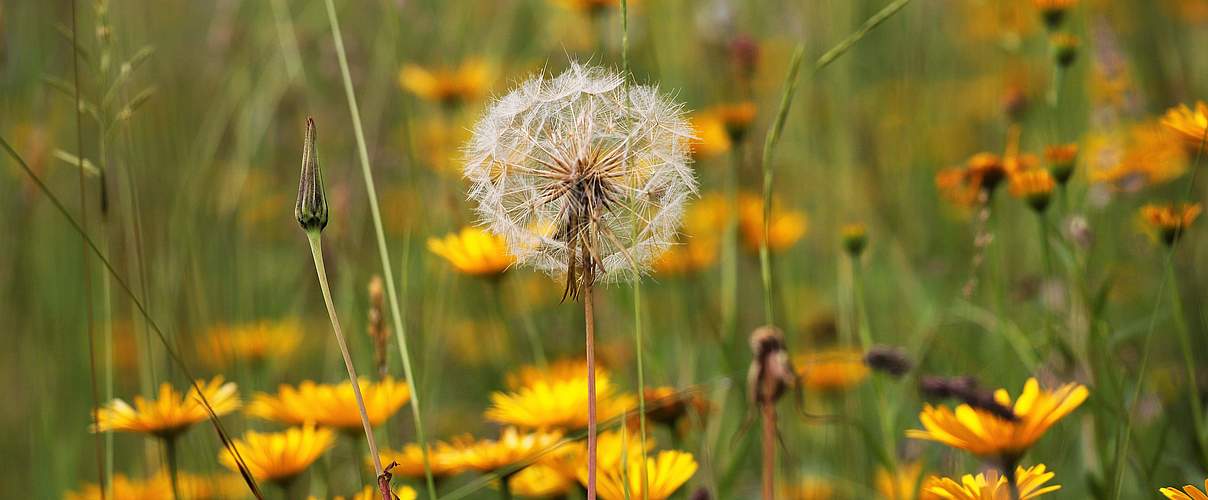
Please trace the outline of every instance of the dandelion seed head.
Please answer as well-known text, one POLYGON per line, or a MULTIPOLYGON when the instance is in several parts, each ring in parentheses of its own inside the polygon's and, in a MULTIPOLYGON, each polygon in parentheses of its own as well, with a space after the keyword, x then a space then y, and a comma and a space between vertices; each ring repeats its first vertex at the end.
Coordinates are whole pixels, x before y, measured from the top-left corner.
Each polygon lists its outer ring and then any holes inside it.
POLYGON ((596 281, 616 281, 647 271, 650 262, 675 240, 686 201, 698 190, 690 162, 691 129, 680 106, 649 85, 625 85, 623 76, 605 69, 574 63, 558 77, 535 76, 492 103, 475 127, 466 149, 465 175, 470 182, 469 198, 475 202, 480 221, 492 232, 502 236, 519 263, 556 276, 589 265, 596 281))

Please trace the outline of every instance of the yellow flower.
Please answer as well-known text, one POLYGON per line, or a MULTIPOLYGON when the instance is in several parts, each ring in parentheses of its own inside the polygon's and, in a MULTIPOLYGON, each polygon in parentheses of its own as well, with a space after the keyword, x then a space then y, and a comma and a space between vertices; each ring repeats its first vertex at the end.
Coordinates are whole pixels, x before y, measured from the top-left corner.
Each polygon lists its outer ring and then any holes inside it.
MULTIPOLYGON (((233 439, 233 445, 255 479, 284 482, 303 472, 335 443, 335 434, 332 430, 308 424, 302 427, 294 427, 278 433, 262 433, 249 431, 241 438, 233 439)), ((220 462, 229 469, 238 471, 237 463, 229 450, 223 449, 219 455, 220 462)))
POLYGON ((784 497, 788 500, 829 500, 835 496, 834 487, 829 480, 818 476, 807 475, 795 482, 784 487, 784 497))
POLYGON ((1012 410, 1017 418, 1013 421, 1005 420, 983 409, 976 409, 967 404, 960 404, 954 412, 946 406, 934 407, 928 403, 920 414, 920 419, 925 430, 907 430, 907 437, 934 441, 967 451, 984 458, 999 460, 999 464, 1010 464, 1016 461, 1054 424, 1082 404, 1088 396, 1088 388, 1076 383, 1066 384, 1054 390, 1042 390, 1035 378, 1031 378, 1025 383, 1022 393, 1014 405, 1005 389, 1000 389, 993 394, 996 402, 1012 410))
MULTIPOLYGON (((337 385, 317 384, 312 381, 304 381, 296 388, 284 384, 280 386, 276 396, 258 392, 246 411, 249 415, 290 425, 312 423, 322 426, 355 431, 361 429, 362 424, 351 383, 346 380, 337 385)), ((380 425, 410 400, 410 389, 407 383, 388 377, 375 383, 362 378, 359 383, 368 419, 372 425, 380 425)))
POLYGON ((1181 237, 1183 233, 1198 217, 1202 210, 1202 206, 1198 203, 1183 203, 1181 206, 1148 204, 1142 207, 1141 212, 1142 216, 1149 225, 1158 232, 1165 244, 1172 245, 1181 237))
POLYGON ((920 461, 906 464, 898 464, 895 473, 890 473, 887 469, 878 468, 875 478, 876 489, 884 500, 906 500, 916 498, 920 485, 920 477, 922 473, 923 465, 920 461))
POLYGON ((863 382, 869 374, 870 370, 864 362, 862 352, 851 349, 835 349, 825 351, 813 352, 799 356, 794 360, 803 384, 809 389, 820 392, 834 392, 847 390, 863 382))
POLYGON ((557 497, 567 493, 573 482, 552 467, 541 464, 535 464, 527 467, 512 476, 509 481, 510 490, 513 494, 524 497, 557 497))
POLYGON ((1010 191, 1012 195, 1025 201, 1037 212, 1043 212, 1048 206, 1056 183, 1047 169, 1033 169, 1028 171, 1018 172, 1011 176, 1010 183, 1010 191))
POLYGON ((485 95, 492 78, 492 71, 486 62, 478 58, 465 60, 458 68, 429 69, 413 64, 404 65, 398 76, 399 83, 402 88, 409 91, 422 99, 437 102, 449 106, 475 100, 485 95))
POLYGON ((144 480, 133 480, 120 473, 114 475, 111 483, 103 494, 100 487, 95 484, 86 484, 80 491, 68 491, 65 496, 65 500, 99 500, 103 498, 111 500, 159 500, 172 498, 172 492, 171 485, 166 475, 160 474, 144 480))
POLYGON ((289 356, 297 347, 302 337, 301 327, 295 320, 273 322, 266 321, 230 326, 218 326, 209 329, 198 341, 198 351, 203 361, 212 366, 221 366, 233 360, 241 360, 255 363, 262 362, 271 357, 282 358, 289 356))
MULTIPOLYGON (((415 478, 424 477, 423 458, 420 446, 416 444, 407 444, 399 451, 384 449, 380 451, 380 459, 382 464, 388 464, 394 461, 397 465, 392 469, 395 475, 415 478)), ((435 448, 430 447, 428 455, 429 466, 433 475, 439 477, 454 475, 461 472, 464 466, 460 449, 446 443, 437 443, 435 448)), ((365 461, 371 464, 371 456, 365 461)))
MULTIPOLYGON (((115 431, 144 433, 170 439, 194 424, 207 420, 209 416, 195 388, 182 397, 168 382, 160 385, 158 399, 148 400, 135 395, 133 406, 117 398, 95 412, 96 419, 95 432, 115 431)), ((221 416, 238 409, 241 404, 235 383, 225 383, 220 375, 208 382, 200 379, 197 384, 216 415, 221 416)))
POLYGON ((508 252, 507 246, 502 238, 476 227, 465 227, 458 233, 451 233, 442 238, 429 238, 427 244, 430 251, 446 260, 460 272, 474 276, 489 277, 499 276, 515 262, 515 258, 508 252))
MULTIPOLYGON (((586 387, 587 383, 586 373, 580 373, 572 378, 545 380, 538 380, 511 393, 496 392, 491 395, 492 407, 485 412, 486 419, 500 423, 538 429, 563 429, 568 430, 585 428, 588 420, 586 387)), ((624 413, 635 405, 636 399, 630 395, 617 393, 607 374, 597 372, 596 382, 597 404, 597 415, 600 420, 606 420, 624 413)))
POLYGON ((1167 498, 1173 500, 1208 500, 1208 494, 1204 493, 1208 491, 1208 480, 1205 480, 1203 492, 1194 485, 1185 485, 1182 490, 1172 487, 1165 487, 1158 490, 1167 498))
MULTIPOLYGON (((771 221, 768 228, 768 244, 769 250, 775 252, 785 250, 797 243, 807 232, 807 216, 801 211, 784 211, 776 201, 772 202, 771 221)), ((739 198, 739 224, 745 245, 749 250, 758 251, 763 240, 763 202, 761 196, 753 193, 742 193, 739 198)))
POLYGON ((867 228, 863 223, 854 223, 844 225, 841 229, 841 242, 844 249, 850 256, 858 257, 862 254, 868 243, 867 228))
POLYGON ((1063 185, 1067 183, 1073 173, 1079 148, 1076 143, 1066 144, 1050 145, 1045 148, 1044 155, 1050 173, 1056 182, 1063 185))
POLYGON ((711 410, 711 404, 696 390, 679 390, 673 387, 647 387, 644 393, 644 397, 647 416, 655 422, 670 426, 676 425, 687 413, 691 409, 702 416, 711 410))
POLYGON ((418 148, 426 166, 439 173, 445 174, 460 179, 463 164, 460 159, 460 153, 459 148, 469 140, 471 136, 470 130, 471 124, 463 123, 451 123, 442 118, 429 120, 423 124, 418 132, 418 148))
MULTIPOLYGON (((698 464, 690 453, 673 450, 660 452, 656 457, 648 457, 645 464, 647 479, 650 489, 645 492, 645 497, 651 500, 665 500, 690 479, 697 469, 698 464)), ((601 463, 597 471, 597 492, 602 500, 621 500, 625 498, 625 473, 627 475, 630 498, 643 498, 642 461, 639 459, 628 462, 628 470, 623 470, 619 461, 609 467, 601 463)), ((579 470, 579 481, 583 484, 587 484, 588 472, 585 466, 579 470)))
MULTIPOLYGON (((946 477, 930 476, 924 484, 922 500, 1009 500, 1011 496, 1007 480, 995 471, 988 473, 980 473, 975 476, 967 474, 962 477, 960 483, 946 477)), ((1030 468, 1017 467, 1016 472, 1016 480, 1021 500, 1029 500, 1060 489, 1060 485, 1043 485, 1054 477, 1054 473, 1048 472, 1042 463, 1030 468)))
POLYGON ((1131 127, 1127 132, 1093 138, 1088 147, 1087 157, 1091 159, 1094 167, 1089 174, 1093 182, 1112 184, 1115 188, 1128 191, 1134 191, 1142 187, 1164 183, 1177 178, 1185 173, 1189 162, 1188 155, 1181 139, 1152 121, 1131 127))
POLYGON ((467 468, 486 473, 498 470, 504 467, 533 459, 553 449, 561 440, 562 436, 561 432, 541 432, 523 433, 513 427, 508 427, 502 430, 499 440, 484 439, 460 448, 461 459, 467 468))
POLYGON ((682 275, 694 273, 709 268, 717 261, 718 255, 717 239, 690 239, 687 243, 670 246, 651 263, 655 273, 662 275, 682 275))
POLYGON ((715 156, 730 151, 734 144, 743 140, 756 116, 757 110, 756 105, 748 100, 739 103, 722 104, 694 113, 690 120, 696 134, 696 139, 692 141, 693 153, 699 157, 706 157, 715 156))
MULTIPOLYGON (((552 3, 573 11, 586 14, 598 14, 608 9, 617 7, 619 4, 619 0, 552 0, 552 3)), ((632 7, 632 1, 629 6, 632 7)))
MULTIPOLYGON (((618 430, 600 433, 597 438, 597 473, 611 469, 619 469, 622 462, 633 464, 640 463, 643 455, 642 439, 631 429, 623 427, 618 430)), ((586 474, 587 466, 586 441, 577 441, 563 446, 542 458, 541 462, 551 467, 565 478, 575 480, 586 474)), ((647 436, 645 450, 647 455, 654 445, 654 438, 647 436)))
MULTIPOLYGON (((381 493, 376 486, 366 486, 348 499, 350 500, 381 500, 381 493)), ((397 500, 416 500, 417 494, 413 488, 406 486, 401 487, 391 492, 397 500)), ((333 496, 331 500, 345 500, 344 496, 333 496)), ((317 500, 315 496, 310 496, 308 500, 317 500)))
POLYGON ((1183 105, 1169 109, 1160 122, 1170 130, 1176 132, 1191 148, 1198 148, 1203 140, 1208 126, 1208 104, 1202 101, 1197 101, 1194 111, 1187 106, 1183 105))
MULTIPOLYGON (((542 368, 531 365, 525 365, 505 376, 505 383, 507 387, 514 390, 524 387, 530 387, 540 382, 550 383, 570 381, 583 377, 586 373, 586 361, 581 359, 559 359, 542 368)), ((597 374, 607 374, 606 369, 597 366, 597 374)))

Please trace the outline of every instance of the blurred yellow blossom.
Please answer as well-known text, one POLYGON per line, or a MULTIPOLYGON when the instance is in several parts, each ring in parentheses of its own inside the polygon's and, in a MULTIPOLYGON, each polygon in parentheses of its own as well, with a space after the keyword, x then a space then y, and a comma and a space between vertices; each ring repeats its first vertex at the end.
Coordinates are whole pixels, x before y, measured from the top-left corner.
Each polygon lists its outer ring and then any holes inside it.
POLYGON ((431 252, 443 258, 460 272, 474 276, 487 277, 497 277, 509 268, 516 260, 508 251, 506 242, 500 237, 477 227, 464 227, 457 233, 451 233, 441 238, 432 237, 428 239, 427 246, 431 252))
MULTIPOLYGON (((281 432, 273 433, 248 432, 241 438, 233 439, 233 445, 254 478, 282 483, 286 482, 304 471, 329 449, 334 445, 335 434, 331 429, 317 428, 309 424, 302 427, 294 427, 281 432)), ((219 455, 220 463, 234 471, 238 471, 237 462, 229 450, 223 449, 219 455)))
POLYGON ((457 68, 427 68, 414 64, 406 64, 400 71, 398 77, 399 85, 404 89, 423 99, 449 106, 479 99, 486 94, 493 78, 493 72, 488 64, 481 58, 471 58, 464 61, 457 68))
MULTIPOLYGON (((804 212, 793 210, 784 210, 775 199, 772 204, 771 217, 768 229, 768 246, 770 251, 775 252, 786 250, 794 245, 807 233, 807 218, 804 212)), ((739 197, 739 225, 745 246, 750 250, 755 251, 759 249, 763 239, 764 210, 762 196, 752 193, 742 193, 739 197)))
MULTIPOLYGON (((134 407, 120 399, 115 399, 95 412, 96 422, 93 430, 97 432, 115 431, 145 433, 169 439, 182 432, 192 425, 206 420, 210 417, 198 396, 198 388, 192 388, 183 396, 168 383, 164 382, 160 385, 157 399, 149 400, 141 396, 134 396, 134 407)), ((241 405, 235 382, 224 382, 223 377, 218 376, 209 381, 199 380, 196 384, 216 415, 221 416, 238 409, 241 405)))
MULTIPOLYGON (((246 411, 249 415, 290 425, 313 423, 321 426, 349 430, 361 430, 362 424, 352 385, 348 380, 334 385, 304 381, 296 387, 281 384, 276 395, 261 393, 256 394, 246 411)), ((359 385, 368 419, 372 425, 380 425, 410 400, 410 389, 407 383, 388 377, 379 381, 360 380, 359 385)))

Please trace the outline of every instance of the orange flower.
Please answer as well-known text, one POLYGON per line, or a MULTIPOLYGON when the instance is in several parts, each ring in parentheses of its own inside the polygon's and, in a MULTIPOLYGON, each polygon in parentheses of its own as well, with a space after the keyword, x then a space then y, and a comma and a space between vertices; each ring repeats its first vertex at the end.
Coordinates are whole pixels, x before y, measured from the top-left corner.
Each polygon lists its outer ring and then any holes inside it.
POLYGON ((425 100, 433 101, 450 106, 477 99, 485 95, 492 77, 492 70, 482 59, 474 58, 465 60, 458 68, 448 68, 432 69, 408 63, 400 70, 398 78, 399 84, 402 88, 425 100))
POLYGON ((1049 204, 1056 183, 1048 170, 1037 169, 1018 173, 1011 176, 1010 187, 1011 195, 1024 200, 1037 212, 1043 212, 1049 204))
POLYGON ((1197 219, 1202 210, 1202 206, 1198 203, 1184 203, 1180 206, 1148 204, 1141 208, 1142 216, 1150 226, 1158 231, 1164 243, 1171 246, 1181 237, 1183 232, 1197 219))
POLYGON ((1197 101, 1194 111, 1184 104, 1169 109, 1160 122, 1169 129, 1177 133, 1191 148, 1199 148, 1208 128, 1208 104, 1202 101, 1197 101))

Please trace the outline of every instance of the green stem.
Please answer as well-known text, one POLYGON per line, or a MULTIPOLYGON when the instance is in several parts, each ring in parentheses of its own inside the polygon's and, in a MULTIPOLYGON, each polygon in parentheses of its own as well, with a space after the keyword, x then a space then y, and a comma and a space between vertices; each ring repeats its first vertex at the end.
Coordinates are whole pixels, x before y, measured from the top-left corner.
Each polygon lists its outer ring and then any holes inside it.
POLYGON ((1201 454, 1202 465, 1208 465, 1208 446, 1204 429, 1203 410, 1197 378, 1197 373, 1189 330, 1185 318, 1177 278, 1172 261, 1168 260, 1166 264, 1167 281, 1169 281, 1173 315, 1187 374, 1188 382, 1189 401, 1192 407, 1192 416, 1196 442, 1201 454))
MULTIPOLYGON (((308 230, 306 232, 324 301, 329 317, 348 375, 358 409, 363 428, 377 476, 382 474, 382 467, 372 428, 368 418, 354 365, 333 304, 323 261, 320 230, 308 230)), ((392 500, 387 497, 382 500, 392 500)))
POLYGON ((430 500, 436 500, 436 492, 430 464, 429 453, 421 412, 419 385, 414 376, 398 299, 394 283, 395 278, 391 268, 375 186, 369 162, 367 148, 340 28, 336 10, 332 0, 324 0, 336 50, 348 106, 352 119, 361 168, 366 187, 379 255, 385 280, 387 295, 390 302, 392 317, 403 365, 405 377, 412 388, 410 405, 415 423, 417 440, 421 450, 423 466, 428 496, 430 500))
MULTIPOLYGON (((532 353, 533 361, 539 368, 544 368, 548 365, 544 350, 537 332, 533 326, 531 320, 526 317, 524 328, 524 332, 532 353)), ((493 296, 490 300, 494 303, 494 307, 498 322, 506 334, 509 330, 503 304, 504 294, 501 282, 505 277, 490 279, 491 292, 493 296)))
POLYGON ((164 445, 166 456, 170 482, 171 489, 174 499, 180 500, 181 498, 179 491, 178 474, 177 436, 169 436, 162 439, 164 445))
POLYGON ((720 287, 722 292, 721 301, 722 339, 732 340, 737 332, 737 275, 738 241, 738 222, 736 213, 738 209, 738 175, 742 162, 743 150, 741 142, 736 142, 731 151, 732 165, 726 170, 723 182, 723 191, 729 208, 726 216, 721 253, 720 287))

